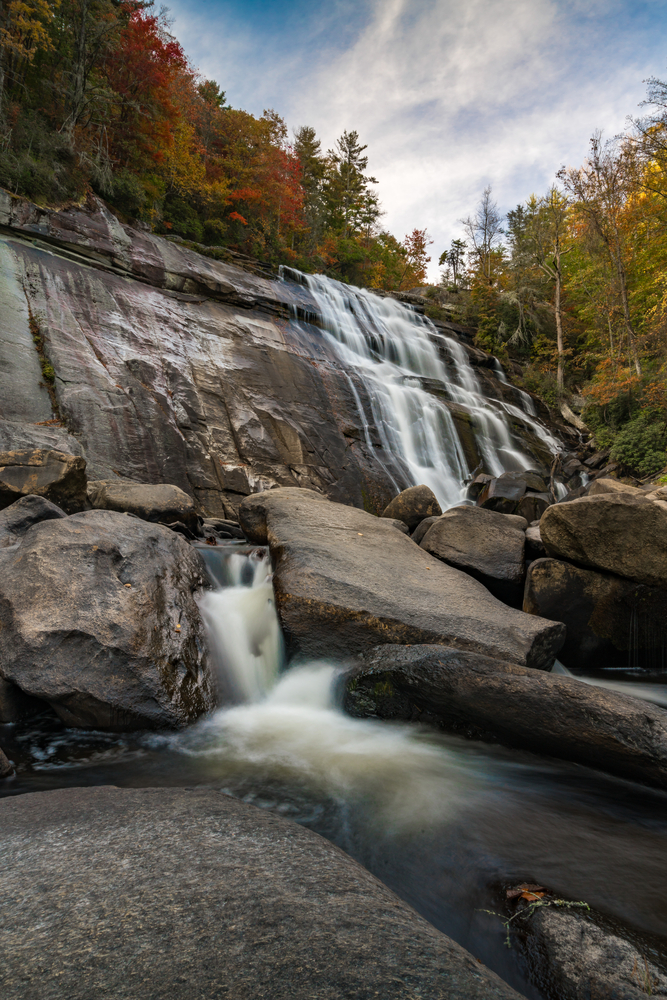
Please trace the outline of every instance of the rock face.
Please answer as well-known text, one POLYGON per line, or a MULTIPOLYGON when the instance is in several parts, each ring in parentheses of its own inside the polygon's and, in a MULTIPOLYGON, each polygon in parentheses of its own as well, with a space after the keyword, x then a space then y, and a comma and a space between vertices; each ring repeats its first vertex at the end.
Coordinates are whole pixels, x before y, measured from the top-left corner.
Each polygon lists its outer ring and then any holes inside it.
POLYGON ((183 523, 192 531, 197 531, 197 517, 193 501, 187 494, 176 486, 165 484, 151 485, 107 480, 88 483, 88 498, 93 508, 131 513, 145 520, 168 525, 179 521, 183 523))
POLYGON ((512 605, 521 605, 525 575, 525 530, 528 524, 523 518, 470 506, 463 506, 450 509, 433 523, 420 542, 423 549, 452 566, 465 571, 478 580, 497 598, 512 605))
POLYGON ((517 1000, 519 995, 459 946, 430 925, 364 869, 324 839, 294 823, 212 790, 98 788, 64 789, 9 798, 0 801, 0 847, 3 859, 0 900, 0 933, 3 947, 2 1000, 88 1000, 96 996, 178 1000, 223 996, 238 1000, 260 997, 300 1000, 384 997, 406 1000, 419 996, 442 1000, 517 1000))
POLYGON ((549 507, 541 519, 540 528, 542 540, 549 555, 586 567, 616 574, 649 586, 667 586, 667 504, 624 492, 584 497, 549 507))
POLYGON ((551 674, 442 646, 418 645, 410 647, 386 645, 368 652, 359 666, 348 675, 345 706, 353 715, 409 719, 427 717, 457 731, 498 740, 505 745, 575 762, 663 789, 667 788, 667 712, 638 699, 594 687, 572 677, 551 674))
POLYGON ((0 452, 0 509, 8 506, 23 496, 38 495, 59 505, 68 513, 73 513, 86 507, 86 461, 81 457, 52 450, 29 450, 0 452))
POLYGON ((88 511, 63 519, 41 521, 25 531, 17 547, 0 549, 0 674, 27 694, 48 702, 67 725, 120 730, 184 725, 213 707, 214 701, 202 622, 194 594, 204 583, 204 568, 198 553, 170 529, 111 511, 88 511))
POLYGON ((28 495, 18 500, 0 512, 0 548, 4 548, 18 543, 29 528, 40 521, 66 518, 67 516, 63 510, 43 497, 35 495, 28 495))
POLYGON ((308 656, 347 656, 383 642, 422 642, 445 643, 547 670, 564 638, 564 626, 548 623, 505 607, 474 579, 434 558, 384 520, 350 507, 332 503, 306 490, 270 490, 246 499, 240 507, 240 525, 250 540, 271 547, 277 610, 291 651, 308 656))
POLYGON ((616 998, 620 1000, 642 1000, 650 995, 661 997, 667 996, 667 977, 628 940, 599 926, 586 915, 549 908, 537 910, 530 920, 530 937, 539 939, 539 947, 529 950, 533 966, 532 975, 539 985, 546 985, 563 1000, 588 1000, 593 997, 616 998))
POLYGON ((433 516, 439 516, 442 512, 439 502, 429 487, 424 485, 418 485, 403 491, 391 501, 382 514, 382 517, 397 519, 405 523, 411 532, 425 518, 433 516))
POLYGON ((569 669, 586 670, 605 668, 662 667, 667 640, 667 590, 641 585, 614 575, 584 569, 559 560, 541 558, 532 563, 528 570, 523 607, 525 612, 565 623, 567 632, 565 642, 558 657, 569 669))

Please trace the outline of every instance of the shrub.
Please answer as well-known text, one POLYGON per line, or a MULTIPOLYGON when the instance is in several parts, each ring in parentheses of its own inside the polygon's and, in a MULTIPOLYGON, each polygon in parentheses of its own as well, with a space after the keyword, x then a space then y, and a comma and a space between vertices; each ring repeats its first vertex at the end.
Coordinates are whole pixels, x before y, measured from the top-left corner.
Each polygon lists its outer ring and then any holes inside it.
POLYGON ((623 427, 616 436, 611 452, 611 459, 641 474, 647 476, 658 471, 667 464, 667 425, 653 413, 644 411, 623 427))

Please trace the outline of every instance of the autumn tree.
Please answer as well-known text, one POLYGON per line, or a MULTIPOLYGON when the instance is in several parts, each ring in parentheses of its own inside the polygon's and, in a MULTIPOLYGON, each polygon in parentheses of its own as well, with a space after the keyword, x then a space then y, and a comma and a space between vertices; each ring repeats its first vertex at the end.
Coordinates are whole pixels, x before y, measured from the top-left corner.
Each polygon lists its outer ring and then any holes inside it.
POLYGON ((502 219, 497 203, 492 199, 492 191, 491 186, 487 186, 484 190, 476 211, 473 215, 460 220, 468 237, 470 253, 475 260, 481 273, 489 286, 493 284, 493 273, 494 251, 498 248, 503 234, 502 219))

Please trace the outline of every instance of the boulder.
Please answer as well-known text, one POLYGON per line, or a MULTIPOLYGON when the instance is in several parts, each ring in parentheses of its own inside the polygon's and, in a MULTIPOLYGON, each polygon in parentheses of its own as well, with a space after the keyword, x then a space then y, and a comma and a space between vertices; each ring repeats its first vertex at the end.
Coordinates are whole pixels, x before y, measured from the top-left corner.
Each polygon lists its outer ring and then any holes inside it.
POLYGON ((612 573, 651 586, 667 586, 667 504, 646 499, 646 495, 622 492, 581 498, 549 507, 540 521, 540 532, 548 554, 555 558, 573 562, 584 567, 612 573))
POLYGON ((63 510, 43 497, 36 495, 28 495, 17 500, 9 506, 0 511, 0 548, 17 544, 20 539, 31 526, 45 520, 59 519, 67 517, 63 510))
POLYGON ((525 557, 527 562, 542 558, 546 556, 546 550, 542 541, 539 526, 539 524, 532 524, 526 529, 525 536, 525 557))
POLYGON ((231 520, 215 518, 204 518, 202 522, 202 529, 205 535, 213 532, 218 538, 233 538, 243 540, 245 537, 237 522, 232 522, 231 520))
POLYGON ((411 536, 414 542, 419 545, 425 535, 433 524, 435 524, 439 518, 435 516, 424 518, 414 530, 411 536))
POLYGON ((526 490, 538 493, 545 493, 548 488, 548 484, 541 473, 531 470, 517 472, 508 472, 501 474, 498 478, 499 482, 503 484, 514 482, 525 483, 526 490))
POLYGON ((0 748, 0 779, 4 779, 11 776, 14 772, 14 767, 7 757, 4 752, 0 748))
POLYGON ((197 998, 328 1000, 339 997, 450 1000, 520 1000, 518 994, 454 941, 445 936, 341 850, 303 826, 215 790, 162 788, 106 788, 70 788, 6 798, 0 802, 0 847, 3 863, 0 917, 3 945, 3 1000, 89 1000, 94 997, 190 1000, 197 998))
POLYGON ((69 514, 87 507, 86 492, 86 461, 81 457, 54 450, 35 449, 0 452, 0 509, 7 507, 23 496, 38 495, 60 506, 69 514))
POLYGON ((523 611, 564 623, 567 629, 565 641, 558 658, 570 669, 587 671, 600 668, 662 668, 667 641, 667 590, 635 583, 617 576, 583 568, 556 559, 538 558, 528 569, 523 606, 523 611))
POLYGON ((531 492, 525 494, 516 506, 515 513, 519 516, 525 518, 528 523, 540 519, 545 511, 552 503, 552 497, 546 493, 541 493, 531 492))
POLYGON ((136 483, 125 480, 102 480, 88 483, 88 499, 94 509, 110 510, 133 514, 146 521, 170 525, 179 521, 194 533, 198 534, 198 522, 193 499, 177 486, 166 484, 146 484, 136 483))
POLYGON ((606 494, 627 493, 637 495, 645 495, 642 490, 614 479, 608 478, 601 478, 593 481, 589 486, 587 491, 587 495, 592 496, 606 494))
POLYGON ((392 500, 382 513, 383 518, 397 519, 406 524, 411 532, 425 517, 438 516, 443 512, 435 495, 427 485, 417 485, 403 491, 392 500))
POLYGON ((0 549, 0 674, 29 695, 47 701, 67 725, 116 730, 181 726, 214 707, 212 678, 209 672, 204 627, 194 595, 204 584, 205 569, 198 552, 166 527, 110 511, 90 511, 62 519, 43 521, 30 527, 15 548, 0 549))
POLYGON ((4 679, 0 675, 0 724, 12 724, 34 716, 48 708, 47 704, 27 695, 13 683, 4 679))
POLYGON ((480 494, 493 479, 494 477, 483 473, 476 476, 468 486, 467 491, 467 495, 469 499, 477 500, 480 494))
POLYGON ((293 652, 308 656, 347 656, 383 642, 425 642, 444 643, 548 670, 564 638, 564 626, 544 622, 534 626, 535 619, 500 603, 476 580, 430 555, 385 521, 358 509, 331 502, 311 491, 294 489, 269 490, 245 499, 240 508, 240 524, 250 541, 269 545, 273 564, 276 605, 288 645, 293 652))
POLYGON ((658 488, 650 491, 645 494, 648 499, 653 500, 658 500, 667 501, 667 486, 662 486, 658 488))
POLYGON ((519 502, 526 492, 526 482, 524 478, 512 479, 497 478, 492 480, 480 493, 477 501, 479 506, 503 514, 513 514, 519 502))
POLYGON ((383 645, 366 653, 346 677, 345 709, 353 716, 427 720, 473 737, 497 740, 504 745, 570 761, 659 788, 667 789, 667 714, 663 709, 632 697, 596 687, 572 677, 547 673, 449 647, 431 645, 399 646, 383 645))
POLYGON ((597 469, 603 466, 609 457, 610 453, 610 448, 602 451, 596 452, 584 461, 585 466, 590 469, 597 469))
POLYGON ((423 549, 452 566, 465 571, 478 580, 500 600, 513 605, 521 605, 525 573, 525 532, 528 523, 522 518, 472 506, 453 507, 432 524, 420 543, 423 549))
POLYGON ((570 910, 547 907, 535 911, 526 925, 528 933, 524 944, 519 938, 519 947, 525 950, 532 981, 547 983, 561 1000, 588 1000, 592 998, 609 998, 613 1000, 643 1000, 650 995, 662 997, 667 996, 667 976, 629 940, 618 933, 598 924, 589 914, 576 909, 570 910))

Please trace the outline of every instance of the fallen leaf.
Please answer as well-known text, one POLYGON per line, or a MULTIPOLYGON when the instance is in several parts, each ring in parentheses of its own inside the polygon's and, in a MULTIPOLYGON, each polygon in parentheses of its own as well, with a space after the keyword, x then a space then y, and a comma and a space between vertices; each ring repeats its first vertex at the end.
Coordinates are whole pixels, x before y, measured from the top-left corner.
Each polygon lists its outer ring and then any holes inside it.
POLYGON ((525 893, 539 894, 544 895, 546 891, 545 887, 535 884, 528 884, 524 883, 512 889, 506 890, 506 898, 510 899, 519 897, 526 898, 525 893))
POLYGON ((127 588, 131 588, 131 584, 130 583, 126 583, 124 586, 127 588))

